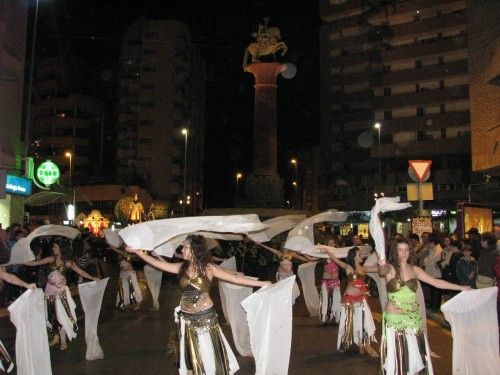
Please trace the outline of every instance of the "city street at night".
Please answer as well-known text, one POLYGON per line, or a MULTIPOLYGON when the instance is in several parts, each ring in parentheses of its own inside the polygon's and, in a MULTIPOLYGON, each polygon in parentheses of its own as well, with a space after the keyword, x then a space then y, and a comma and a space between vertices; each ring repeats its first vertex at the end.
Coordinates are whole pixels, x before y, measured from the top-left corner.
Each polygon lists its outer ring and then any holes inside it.
MULTIPOLYGON (((144 279, 140 277, 141 289, 145 298, 138 311, 119 312, 114 307, 116 295, 116 276, 108 284, 102 310, 98 332, 101 345, 105 354, 104 360, 85 361, 85 347, 83 320, 80 320, 80 328, 76 340, 70 344, 67 351, 61 353, 57 348, 51 349, 52 368, 55 375, 84 375, 113 374, 120 375, 137 374, 160 375, 176 373, 175 359, 172 350, 175 346, 173 339, 176 329, 173 317, 173 310, 180 298, 180 291, 175 278, 164 278, 160 295, 160 311, 152 311, 151 298, 144 279)), ((339 354, 335 349, 338 328, 331 325, 323 326, 317 318, 308 317, 303 298, 299 298, 294 308, 292 348, 290 358, 289 374, 349 374, 354 373, 375 374, 380 364, 379 359, 355 353, 339 354)), ((449 330, 429 319, 428 323, 430 347, 441 358, 433 358, 433 364, 436 375, 451 374, 452 337, 449 330)), ((255 373, 254 360, 250 357, 237 357, 241 369, 237 374, 250 375, 255 373)), ((2 335, 9 331, 8 339, 5 343, 12 349, 14 329, 4 317, 1 322, 2 335)), ((380 309, 378 299, 370 297, 370 304, 373 308, 378 337, 380 337, 380 309)), ((228 325, 223 324, 223 330, 233 348, 231 331, 228 325)), ((213 288, 213 297, 218 300, 217 288, 213 288)), ((378 344, 372 345, 378 348, 378 344)))

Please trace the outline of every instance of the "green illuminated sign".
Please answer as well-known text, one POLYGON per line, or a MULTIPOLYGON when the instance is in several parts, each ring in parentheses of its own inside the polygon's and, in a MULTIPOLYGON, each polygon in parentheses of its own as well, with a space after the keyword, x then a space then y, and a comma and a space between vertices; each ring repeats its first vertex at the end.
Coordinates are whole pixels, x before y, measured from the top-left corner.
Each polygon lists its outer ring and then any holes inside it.
POLYGON ((60 176, 60 171, 57 165, 51 161, 47 160, 38 166, 36 173, 37 179, 45 185, 49 186, 57 182, 60 176))

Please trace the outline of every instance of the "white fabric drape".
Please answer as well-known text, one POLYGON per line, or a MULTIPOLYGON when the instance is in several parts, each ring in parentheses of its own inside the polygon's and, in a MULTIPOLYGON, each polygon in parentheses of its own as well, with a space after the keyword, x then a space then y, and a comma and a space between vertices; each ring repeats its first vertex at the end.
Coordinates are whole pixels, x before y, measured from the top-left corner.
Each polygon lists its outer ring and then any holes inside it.
POLYGON ((35 290, 27 290, 13 303, 9 306, 10 318, 17 330, 16 335, 16 355, 17 373, 21 375, 48 375, 52 374, 47 334, 45 322, 45 308, 44 293, 40 288, 35 290))
POLYGON ((405 209, 412 206, 410 203, 399 203, 401 197, 384 197, 377 199, 375 204, 371 211, 369 226, 369 231, 375 243, 375 249, 378 254, 380 259, 384 260, 386 259, 385 250, 385 238, 383 228, 379 217, 379 213, 384 212, 400 210, 405 209))
MULTIPOLYGON (((381 277, 378 273, 366 273, 370 277, 376 282, 382 311, 385 309, 387 302, 387 295, 386 282, 385 277, 381 277)), ((373 252, 365 261, 364 264, 366 266, 377 266, 379 258, 377 253, 373 252)))
POLYGON ((126 227, 119 232, 119 234, 127 245, 136 248, 147 250, 153 250, 157 247, 173 238, 182 234, 200 231, 247 233, 255 231, 259 231, 267 227, 261 222, 256 214, 250 214, 248 215, 210 216, 205 216, 178 218, 149 221, 126 227))
MULTIPOLYGON (((129 306, 131 302, 130 301, 130 295, 132 291, 130 289, 130 284, 132 285, 135 301, 139 304, 143 299, 142 295, 135 271, 120 271, 120 277, 119 281, 121 285, 123 292, 123 297, 124 301, 123 302, 125 306, 129 306)), ((116 302, 118 306, 120 298, 119 293, 117 293, 117 300, 116 302)))
MULTIPOLYGON (((312 247, 301 250, 300 253, 313 256, 314 257, 327 259, 331 257, 327 254, 322 252, 318 249, 314 247, 312 247)), ((346 258, 349 250, 355 246, 347 246, 349 247, 335 248, 331 248, 333 255, 337 258, 346 258)), ((357 246, 360 250, 361 254, 369 254, 373 248, 369 245, 363 245, 361 246, 357 246)))
POLYGON ((221 281, 219 281, 219 287, 222 295, 224 295, 225 305, 225 309, 227 313, 227 320, 231 327, 234 343, 237 350, 242 356, 252 356, 248 323, 246 318, 246 314, 241 305, 241 302, 252 294, 254 288, 235 285, 221 281))
POLYGON ((306 215, 285 215, 272 218, 263 222, 267 227, 265 230, 249 234, 249 236, 253 241, 258 242, 268 242, 277 235, 293 228, 302 221, 306 219, 306 215))
MULTIPOLYGON (((225 292, 226 289, 221 287, 219 283, 219 290, 222 308, 224 317, 227 323, 228 321, 229 323, 229 315, 227 309, 227 303, 226 299, 225 292)), ((236 260, 234 256, 228 259, 227 259, 220 264, 220 267, 227 269, 231 271, 237 271, 237 269, 236 260)))
POLYGON ((491 287, 461 293, 440 306, 446 320, 450 323, 453 337, 453 374, 462 374, 473 375, 477 374, 490 375, 498 374, 500 370, 499 343, 499 338, 497 318, 497 287, 491 287))
POLYGON ((285 279, 269 287, 260 289, 244 300, 241 304, 247 313, 247 317, 250 333, 250 339, 252 352, 256 363, 256 375, 284 375, 288 373, 292 333, 292 289, 295 282, 295 276, 285 279))
POLYGON ((103 297, 109 278, 106 279, 84 283, 78 285, 79 293, 85 315, 85 339, 87 347, 86 352, 86 360, 95 360, 104 358, 104 354, 99 342, 97 331, 98 322, 101 309, 102 301, 103 297))
POLYGON ((158 300, 161 287, 162 279, 163 272, 149 265, 144 265, 144 272, 149 289, 152 296, 154 310, 159 310, 159 302, 158 300))
POLYGON ((295 226, 288 234, 284 248, 297 251, 299 252, 314 247, 314 224, 322 222, 344 222, 347 218, 348 214, 346 212, 342 212, 335 210, 329 210, 316 215, 315 215, 304 220, 295 226))
MULTIPOLYGON (((73 330, 73 324, 72 320, 68 316, 61 300, 59 297, 56 297, 55 302, 55 308, 57 320, 64 330, 68 339, 71 340, 77 337, 77 333, 73 330)), ((65 288, 66 299, 72 316, 75 323, 77 320, 75 309, 76 309, 76 304, 73 299, 70 292, 69 288, 66 285, 65 288)))
POLYGON ((297 273, 298 276, 301 281, 304 299, 308 310, 311 317, 315 317, 319 316, 319 310, 320 300, 318 291, 316 287, 315 280, 315 269, 317 262, 307 262, 299 265, 297 273))

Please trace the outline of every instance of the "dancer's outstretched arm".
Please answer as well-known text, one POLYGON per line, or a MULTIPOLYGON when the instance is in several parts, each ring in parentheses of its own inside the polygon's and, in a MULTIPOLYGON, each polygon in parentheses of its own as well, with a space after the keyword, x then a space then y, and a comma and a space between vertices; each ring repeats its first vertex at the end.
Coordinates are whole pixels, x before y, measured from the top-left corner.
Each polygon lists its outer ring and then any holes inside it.
POLYGON ((160 270, 174 274, 178 274, 180 269, 181 263, 173 263, 166 261, 161 261, 154 257, 148 254, 144 251, 139 249, 135 249, 130 247, 126 247, 126 251, 130 253, 135 254, 144 261, 149 264, 160 270))
POLYGON ((263 287, 272 284, 268 281, 255 280, 247 278, 242 274, 235 274, 234 272, 230 272, 216 265, 210 265, 209 269, 213 276, 221 280, 234 284, 252 287, 263 287))
POLYGON ((25 282, 19 278, 17 276, 7 272, 0 268, 0 278, 8 283, 22 287, 28 289, 35 289, 37 285, 33 283, 31 284, 25 282))

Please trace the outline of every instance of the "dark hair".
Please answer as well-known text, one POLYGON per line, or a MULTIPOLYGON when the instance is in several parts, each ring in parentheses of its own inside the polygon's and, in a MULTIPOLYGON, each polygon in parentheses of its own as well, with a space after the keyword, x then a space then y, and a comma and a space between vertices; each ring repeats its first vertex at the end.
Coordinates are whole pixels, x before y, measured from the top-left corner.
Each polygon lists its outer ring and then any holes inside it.
POLYGON ((413 265, 414 263, 414 255, 411 247, 409 243, 406 239, 400 239, 395 242, 395 246, 391 246, 389 253, 388 260, 390 264, 394 267, 396 274, 396 278, 400 278, 400 262, 399 257, 398 250, 397 248, 399 244, 406 244, 409 248, 410 252, 408 262, 408 264, 413 265))
POLYGON ((490 232, 485 232, 480 235, 480 239, 486 241, 488 245, 488 247, 494 247, 496 243, 496 238, 494 234, 490 232))
POLYGON ((462 243, 460 241, 455 240, 451 241, 450 246, 450 247, 454 247, 460 250, 462 250, 462 243))
POLYGON ((430 233, 428 237, 428 242, 431 243, 431 242, 435 244, 436 245, 440 243, 439 238, 439 236, 435 233, 430 233))
POLYGON ((418 242, 419 242, 420 239, 418 234, 414 233, 410 233, 408 236, 409 241, 410 240, 414 240, 418 242))
POLYGON ((473 250, 471 245, 466 243, 464 243, 461 250, 462 252, 466 251, 470 251, 469 252, 473 253, 473 250))
POLYGON ((346 258, 346 263, 350 265, 355 271, 356 269, 355 258, 356 254, 359 250, 359 248, 355 246, 348 251, 348 254, 346 258))
POLYGON ((204 237, 200 235, 191 234, 186 237, 186 239, 189 243, 192 256, 191 261, 185 260, 181 266, 179 271, 179 275, 184 275, 187 271, 189 266, 192 265, 195 270, 197 275, 206 275, 207 267, 212 263, 212 259, 211 252, 207 249, 204 237))

